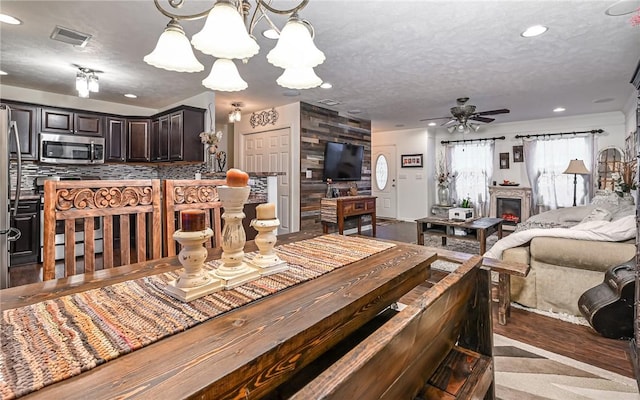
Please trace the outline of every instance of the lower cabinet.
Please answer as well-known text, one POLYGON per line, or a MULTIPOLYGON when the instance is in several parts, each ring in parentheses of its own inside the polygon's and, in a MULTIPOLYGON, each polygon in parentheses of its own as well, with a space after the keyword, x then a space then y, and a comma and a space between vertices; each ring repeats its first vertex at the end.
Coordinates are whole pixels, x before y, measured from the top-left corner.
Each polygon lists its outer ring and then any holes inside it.
POLYGON ((21 233, 20 238, 16 241, 10 242, 10 265, 12 266, 24 264, 35 263, 39 262, 40 240, 40 199, 36 200, 20 200, 18 210, 15 217, 11 216, 11 227, 18 229, 21 233))

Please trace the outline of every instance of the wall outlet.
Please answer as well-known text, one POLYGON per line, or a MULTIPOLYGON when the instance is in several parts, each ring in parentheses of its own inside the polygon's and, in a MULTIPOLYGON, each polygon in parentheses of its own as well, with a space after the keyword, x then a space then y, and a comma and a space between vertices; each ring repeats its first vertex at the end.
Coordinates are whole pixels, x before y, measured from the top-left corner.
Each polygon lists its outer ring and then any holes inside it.
POLYGON ((312 178, 312 170, 307 169, 306 172, 306 178, 308 179, 312 178))

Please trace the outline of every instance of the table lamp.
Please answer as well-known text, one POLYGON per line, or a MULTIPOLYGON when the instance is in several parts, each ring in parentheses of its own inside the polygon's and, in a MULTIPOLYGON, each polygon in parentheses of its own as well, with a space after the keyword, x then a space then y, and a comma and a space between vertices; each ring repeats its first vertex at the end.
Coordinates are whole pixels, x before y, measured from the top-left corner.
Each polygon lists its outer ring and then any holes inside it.
POLYGON ((573 206, 576 206, 576 194, 577 176, 578 174, 583 175, 588 175, 591 173, 587 169, 583 161, 584 160, 573 159, 575 160, 570 160, 570 163, 566 170, 562 174, 574 174, 574 180, 573 185, 574 183, 573 200, 573 206))

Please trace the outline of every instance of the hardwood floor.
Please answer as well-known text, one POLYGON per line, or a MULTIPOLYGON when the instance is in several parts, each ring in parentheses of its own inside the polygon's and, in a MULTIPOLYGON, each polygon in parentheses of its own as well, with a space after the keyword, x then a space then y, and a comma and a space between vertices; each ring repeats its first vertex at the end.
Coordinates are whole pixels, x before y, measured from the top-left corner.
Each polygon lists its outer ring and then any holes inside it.
MULTIPOLYGON (((499 334, 543 349, 629 377, 634 378, 633 370, 628 351, 629 347, 629 341, 603 338, 589 327, 574 324, 522 310, 512 308, 511 316, 506 326, 497 324, 497 302, 494 308, 494 331, 499 334)), ((377 237, 387 239, 410 243, 416 243, 416 228, 414 223, 404 222, 390 222, 382 220, 377 227, 377 237)), ((30 264, 10 268, 10 279, 12 286, 16 286, 39 281, 41 274, 41 264, 30 264)), ((412 297, 427 289, 430 284, 427 282, 402 300, 409 303, 412 297)), ((436 271, 432 275, 431 281, 436 282, 445 275, 436 271)), ((363 235, 371 235, 371 231, 363 231, 363 235)))

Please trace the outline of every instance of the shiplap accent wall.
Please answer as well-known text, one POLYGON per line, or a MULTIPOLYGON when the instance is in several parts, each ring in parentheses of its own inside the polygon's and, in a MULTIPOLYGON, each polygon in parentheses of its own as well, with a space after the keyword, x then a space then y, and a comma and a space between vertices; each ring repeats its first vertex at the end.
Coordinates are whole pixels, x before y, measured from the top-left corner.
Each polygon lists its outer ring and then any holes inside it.
MULTIPOLYGON (((364 155, 361 180, 356 182, 345 182, 335 183, 336 187, 346 190, 355 183, 357 185, 359 194, 371 195, 371 121, 344 115, 334 111, 302 102, 300 110, 300 231, 321 230, 320 217, 320 199, 325 196, 327 185, 322 179, 324 163, 324 151, 326 142, 330 141, 354 144, 364 146, 364 155), (306 170, 312 171, 312 178, 306 178, 306 170)), ((344 226, 348 228, 356 225, 350 221, 344 226)))

